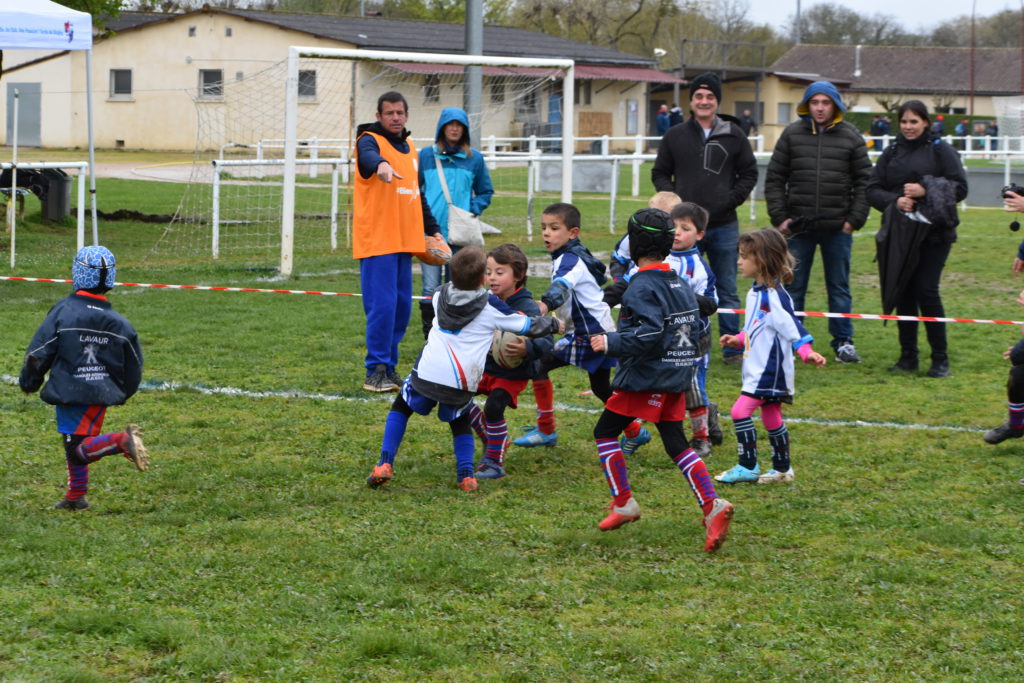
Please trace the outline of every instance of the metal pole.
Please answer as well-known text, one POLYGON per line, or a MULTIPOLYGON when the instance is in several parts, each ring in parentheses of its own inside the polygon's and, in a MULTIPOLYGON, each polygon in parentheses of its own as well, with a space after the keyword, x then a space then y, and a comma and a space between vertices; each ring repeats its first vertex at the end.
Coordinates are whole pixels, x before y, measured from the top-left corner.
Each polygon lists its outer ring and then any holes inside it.
POLYGON ((91 208, 93 235, 93 244, 98 246, 98 224, 96 198, 95 148, 93 134, 92 78, 92 67, 91 62, 92 50, 88 49, 85 54, 86 62, 86 98, 89 156, 91 208))
POLYGON ((283 277, 289 277, 292 271, 295 212, 296 151, 297 124, 299 53, 298 48, 290 47, 289 51, 285 84, 285 160, 283 176, 282 205, 281 258, 279 273, 283 277))
POLYGON ((215 159, 213 165, 214 169, 212 183, 212 215, 211 219, 212 259, 219 259, 219 237, 220 215, 220 167, 215 159))
POLYGON ((15 268, 16 218, 17 188, 17 181, 18 122, 19 104, 19 90, 14 88, 13 117, 13 129, 11 189, 7 207, 7 225, 11 236, 10 255, 10 268, 15 268))
MULTIPOLYGON (((465 66, 464 106, 470 120, 470 139, 480 145, 482 129, 482 102, 483 84, 482 66, 465 66)), ((483 0, 466 0, 465 30, 465 46, 467 55, 483 55, 483 0)))

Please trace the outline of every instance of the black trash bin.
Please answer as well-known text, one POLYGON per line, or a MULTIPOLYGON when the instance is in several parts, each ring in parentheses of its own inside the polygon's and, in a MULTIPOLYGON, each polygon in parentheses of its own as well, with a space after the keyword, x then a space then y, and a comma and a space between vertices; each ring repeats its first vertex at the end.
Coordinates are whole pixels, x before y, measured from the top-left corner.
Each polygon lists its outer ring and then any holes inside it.
POLYGON ((42 169, 41 172, 46 180, 46 189, 45 196, 40 197, 43 217, 48 220, 59 221, 71 214, 71 177, 61 169, 42 169))

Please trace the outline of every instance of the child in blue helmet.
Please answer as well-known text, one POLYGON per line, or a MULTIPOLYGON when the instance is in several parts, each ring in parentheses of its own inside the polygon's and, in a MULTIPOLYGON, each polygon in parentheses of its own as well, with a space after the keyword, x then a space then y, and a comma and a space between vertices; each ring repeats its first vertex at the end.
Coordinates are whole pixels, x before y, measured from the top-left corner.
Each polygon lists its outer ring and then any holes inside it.
POLYGON ((116 265, 114 255, 105 246, 90 246, 78 251, 72 267, 73 293, 53 306, 30 342, 19 380, 22 391, 30 395, 42 386, 41 399, 55 406, 58 432, 62 434, 69 477, 65 496, 54 508, 74 511, 87 509, 88 465, 108 455, 122 453, 141 471, 148 469, 149 457, 137 425, 129 424, 124 432, 101 434, 107 406, 124 404, 137 390, 140 384, 143 359, 136 332, 130 323, 114 310, 104 294, 115 285, 116 265))

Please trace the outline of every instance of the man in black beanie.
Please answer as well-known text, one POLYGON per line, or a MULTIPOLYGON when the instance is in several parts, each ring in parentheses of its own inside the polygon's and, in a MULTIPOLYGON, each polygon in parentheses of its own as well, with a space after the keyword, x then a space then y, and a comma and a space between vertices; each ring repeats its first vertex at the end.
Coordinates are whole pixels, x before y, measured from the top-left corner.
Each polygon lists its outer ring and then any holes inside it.
MULTIPOLYGON (((756 184, 757 176, 756 160, 748 140, 735 118, 717 113, 722 93, 721 80, 715 73, 705 73, 692 80, 690 86, 692 117, 681 125, 671 127, 661 140, 651 179, 657 191, 673 191, 685 201, 697 203, 709 212, 709 225, 699 245, 715 276, 720 308, 741 308, 736 286, 737 246, 739 231, 736 207, 744 202, 756 184)), ((731 313, 719 313, 719 334, 739 334, 739 316, 731 313)), ((723 361, 729 364, 742 364, 742 350, 727 347, 723 352, 723 361)))

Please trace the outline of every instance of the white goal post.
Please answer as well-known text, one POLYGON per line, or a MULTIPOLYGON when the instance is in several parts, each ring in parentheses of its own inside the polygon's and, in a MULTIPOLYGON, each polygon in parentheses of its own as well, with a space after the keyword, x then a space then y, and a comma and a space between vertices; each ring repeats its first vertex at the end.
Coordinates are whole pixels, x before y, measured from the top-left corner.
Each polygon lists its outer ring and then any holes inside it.
MULTIPOLYGON (((404 62, 466 66, 541 68, 555 68, 563 71, 561 120, 562 154, 561 200, 567 202, 572 202, 572 174, 574 127, 574 60, 567 59, 524 58, 436 53, 427 53, 291 46, 288 51, 285 85, 285 137, 282 199, 280 276, 287 277, 292 274, 295 220, 296 164, 298 138, 300 58, 340 59, 358 61, 404 62)), ((339 119, 344 112, 338 111, 339 119)))

